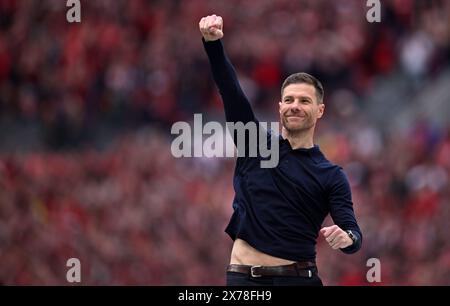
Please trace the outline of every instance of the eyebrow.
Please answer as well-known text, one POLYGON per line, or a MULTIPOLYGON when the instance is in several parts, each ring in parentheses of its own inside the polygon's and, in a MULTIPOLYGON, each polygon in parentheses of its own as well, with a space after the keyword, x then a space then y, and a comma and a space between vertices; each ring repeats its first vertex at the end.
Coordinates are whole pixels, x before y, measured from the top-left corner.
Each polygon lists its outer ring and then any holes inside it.
MULTIPOLYGON (((302 99, 306 99, 312 101, 312 99, 310 97, 306 96, 301 96, 298 98, 302 99)), ((290 99, 294 98, 294 97, 290 95, 286 95, 283 99, 284 100, 288 98, 292 98, 290 99)))

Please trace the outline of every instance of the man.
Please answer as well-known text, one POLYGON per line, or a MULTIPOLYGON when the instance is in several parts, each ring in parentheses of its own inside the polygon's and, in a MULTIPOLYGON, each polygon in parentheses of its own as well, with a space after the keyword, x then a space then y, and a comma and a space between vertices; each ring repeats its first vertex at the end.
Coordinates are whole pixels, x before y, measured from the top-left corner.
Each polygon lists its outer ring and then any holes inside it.
MULTIPOLYGON (((233 204, 234 211, 226 231, 234 241, 229 265, 227 269, 227 285, 322 285, 315 262, 315 245, 320 231, 332 248, 350 254, 359 250, 362 242, 362 235, 354 214, 350 188, 346 177, 341 168, 330 163, 313 142, 313 136, 316 123, 323 115, 325 107, 323 103, 324 89, 318 80, 306 73, 298 73, 288 77, 284 82, 281 89, 282 99, 279 103, 279 112, 282 125, 282 133, 279 138, 279 164, 274 168, 260 168, 260 157, 238 157, 233 181, 236 194, 233 204), (329 212, 336 225, 320 229, 321 225, 329 212)), ((224 105, 227 122, 257 122, 250 105, 239 84, 233 67, 225 54, 221 41, 223 35, 223 21, 220 16, 212 15, 201 19, 199 26, 204 46, 210 62, 214 79, 219 89, 224 105)))

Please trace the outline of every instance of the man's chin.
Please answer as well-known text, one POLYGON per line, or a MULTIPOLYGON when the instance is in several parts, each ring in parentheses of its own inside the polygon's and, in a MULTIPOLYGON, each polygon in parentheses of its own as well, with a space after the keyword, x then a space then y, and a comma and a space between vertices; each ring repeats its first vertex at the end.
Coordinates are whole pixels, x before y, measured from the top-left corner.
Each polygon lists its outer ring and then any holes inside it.
POLYGON ((299 132, 305 130, 305 127, 301 125, 293 124, 285 124, 285 126, 284 126, 287 131, 291 133, 299 132))
POLYGON ((290 122, 284 122, 284 128, 290 133, 297 133, 305 131, 310 129, 312 127, 309 127, 304 124, 298 124, 290 122))

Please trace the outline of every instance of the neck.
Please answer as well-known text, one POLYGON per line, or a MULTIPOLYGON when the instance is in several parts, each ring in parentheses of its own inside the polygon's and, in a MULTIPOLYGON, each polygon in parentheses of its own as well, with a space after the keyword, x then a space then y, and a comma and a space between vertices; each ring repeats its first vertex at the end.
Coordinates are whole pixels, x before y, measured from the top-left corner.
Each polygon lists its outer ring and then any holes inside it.
POLYGON ((313 134, 314 130, 312 129, 297 131, 294 132, 286 130, 283 126, 282 131, 282 136, 283 138, 288 140, 292 148, 293 149, 306 148, 306 149, 314 147, 313 136, 313 134))

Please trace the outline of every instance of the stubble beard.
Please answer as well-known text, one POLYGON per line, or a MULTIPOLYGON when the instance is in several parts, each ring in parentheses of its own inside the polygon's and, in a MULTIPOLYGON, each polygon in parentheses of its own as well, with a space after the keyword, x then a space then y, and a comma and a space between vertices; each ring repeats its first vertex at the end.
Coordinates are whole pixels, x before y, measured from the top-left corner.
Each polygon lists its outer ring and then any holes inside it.
POLYGON ((283 116, 282 121, 283 126, 288 133, 292 134, 296 134, 304 132, 309 130, 314 127, 314 123, 312 119, 308 117, 306 118, 300 119, 304 121, 298 124, 293 124, 288 121, 288 118, 284 117, 283 116))

